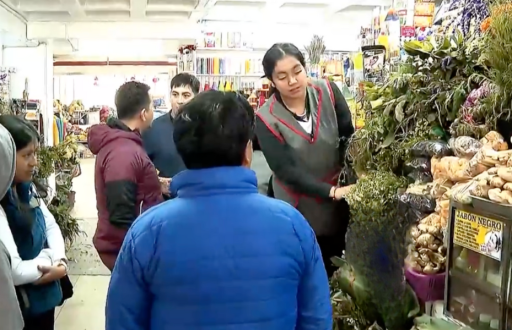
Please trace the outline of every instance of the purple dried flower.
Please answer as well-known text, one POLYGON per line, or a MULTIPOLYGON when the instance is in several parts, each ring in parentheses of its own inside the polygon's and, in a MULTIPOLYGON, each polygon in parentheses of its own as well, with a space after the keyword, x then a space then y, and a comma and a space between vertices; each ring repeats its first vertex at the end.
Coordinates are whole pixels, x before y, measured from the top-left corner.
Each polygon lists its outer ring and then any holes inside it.
MULTIPOLYGON (((448 32, 449 27, 452 26, 459 28, 462 32, 465 37, 470 33, 472 23, 479 27, 482 21, 486 19, 490 14, 488 6, 485 0, 456 0, 450 5, 449 9, 450 11, 462 8, 462 10, 458 17, 457 17, 452 21, 450 23, 445 31, 448 32)), ((476 28, 477 33, 481 33, 480 32, 479 28, 476 28)))

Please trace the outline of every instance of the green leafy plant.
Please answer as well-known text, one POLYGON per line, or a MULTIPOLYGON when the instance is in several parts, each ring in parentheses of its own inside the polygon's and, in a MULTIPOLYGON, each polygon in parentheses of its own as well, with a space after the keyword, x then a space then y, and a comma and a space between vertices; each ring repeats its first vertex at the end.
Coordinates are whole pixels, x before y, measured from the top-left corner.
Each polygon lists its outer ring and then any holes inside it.
POLYGON ((336 258, 332 260, 339 268, 333 278, 333 305, 337 308, 345 306, 345 316, 338 311, 337 322, 357 324, 360 329, 366 329, 374 323, 384 329, 403 330, 410 329, 413 324, 413 318, 419 314, 419 304, 413 291, 406 283, 404 275, 404 260, 406 255, 405 236, 410 224, 401 216, 398 191, 406 187, 408 182, 405 178, 396 176, 389 172, 370 172, 360 180, 347 196, 347 200, 351 208, 351 220, 346 238, 346 249, 344 259, 336 258), (343 305, 335 297, 343 297, 343 294, 349 296, 351 300, 343 299, 343 305))
POLYGON ((406 42, 404 48, 409 57, 385 83, 376 85, 368 83, 365 86, 364 106, 366 111, 365 127, 355 132, 349 147, 348 154, 358 172, 362 173, 373 170, 390 171, 400 175, 402 164, 407 160, 409 147, 417 141, 432 139, 447 139, 450 126, 461 114, 461 108, 469 92, 487 80, 487 68, 480 62, 478 49, 474 45, 478 39, 463 39, 461 32, 439 39, 432 37, 423 42, 417 41, 406 42))
POLYGON ((39 151, 38 158, 38 170, 36 174, 36 179, 43 181, 47 181, 51 174, 56 173, 56 188, 55 195, 48 205, 48 208, 55 218, 62 232, 64 238, 68 246, 72 245, 76 238, 82 234, 78 220, 70 215, 74 204, 74 193, 72 190, 72 181, 76 173, 76 169, 78 165, 76 140, 72 137, 68 137, 59 145, 50 147, 46 146, 42 146, 39 151))
POLYGON ((488 99, 487 111, 492 111, 497 117, 510 116, 512 107, 512 68, 510 64, 512 60, 512 8, 509 1, 501 0, 495 0, 491 2, 491 15, 488 19, 489 21, 489 27, 485 32, 482 41, 482 60, 489 68, 489 74, 492 81, 496 87, 495 93, 488 99))

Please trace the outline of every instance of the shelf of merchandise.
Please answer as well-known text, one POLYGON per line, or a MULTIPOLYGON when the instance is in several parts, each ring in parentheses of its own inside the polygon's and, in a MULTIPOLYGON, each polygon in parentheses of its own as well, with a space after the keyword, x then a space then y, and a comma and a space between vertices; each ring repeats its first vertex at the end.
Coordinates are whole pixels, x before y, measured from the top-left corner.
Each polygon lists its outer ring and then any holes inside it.
POLYGON ((265 73, 258 73, 254 74, 196 74, 197 77, 224 77, 229 78, 233 77, 240 78, 262 78, 264 74, 265 73))
POLYGON ((250 52, 248 53, 257 52, 264 52, 268 49, 264 48, 228 48, 208 47, 199 47, 195 50, 198 52, 204 52, 202 51, 209 52, 207 51, 216 52, 250 52))

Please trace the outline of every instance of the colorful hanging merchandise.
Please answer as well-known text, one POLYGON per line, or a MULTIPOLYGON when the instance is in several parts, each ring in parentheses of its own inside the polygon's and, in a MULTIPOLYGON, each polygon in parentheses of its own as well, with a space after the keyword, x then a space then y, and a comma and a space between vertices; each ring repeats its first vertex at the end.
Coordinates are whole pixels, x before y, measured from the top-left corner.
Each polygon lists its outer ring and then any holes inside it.
POLYGON ((0 67, 0 114, 8 114, 12 113, 11 108, 10 86, 11 82, 11 75, 17 71, 14 68, 0 67))
POLYGON ((443 26, 446 26, 445 32, 454 32, 457 28, 461 30, 464 36, 468 36, 473 33, 480 34, 480 30, 479 28, 482 21, 489 17, 489 8, 486 0, 455 0, 449 5, 448 12, 458 11, 457 15, 450 19, 445 24, 443 21, 443 26))

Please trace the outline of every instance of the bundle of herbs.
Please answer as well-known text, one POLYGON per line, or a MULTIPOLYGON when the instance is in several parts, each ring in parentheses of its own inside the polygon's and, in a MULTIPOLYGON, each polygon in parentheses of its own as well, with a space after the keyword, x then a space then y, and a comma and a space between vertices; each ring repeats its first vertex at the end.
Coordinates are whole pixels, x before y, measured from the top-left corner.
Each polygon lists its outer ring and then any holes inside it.
POLYGON ((69 136, 62 143, 56 146, 42 146, 38 153, 38 168, 36 174, 37 179, 43 181, 47 181, 51 174, 56 174, 56 190, 54 195, 48 206, 49 211, 51 212, 60 228, 68 248, 82 232, 78 220, 71 215, 74 199, 74 193, 72 190, 72 181, 75 175, 75 170, 78 164, 76 138, 69 136))
POLYGON ((408 149, 416 142, 429 139, 448 139, 450 125, 461 115, 461 108, 469 92, 486 80, 487 70, 479 61, 479 55, 474 45, 475 39, 464 39, 462 33, 459 32, 436 41, 434 36, 423 42, 417 41, 406 42, 404 48, 410 56, 399 68, 398 72, 391 75, 387 82, 378 85, 366 84, 364 104, 366 111, 365 127, 356 131, 349 146, 348 154, 356 170, 361 173, 373 170, 390 171, 398 175, 402 175, 402 166, 408 159, 408 149))
POLYGON ((488 96, 485 102, 486 106, 484 109, 486 117, 493 122, 498 118, 510 119, 512 104, 512 66, 509 64, 512 63, 512 5, 510 1, 500 0, 493 0, 491 6, 491 15, 482 23, 481 27, 484 37, 481 43, 486 46, 482 48, 482 60, 489 68, 489 75, 491 80, 495 87, 495 92, 488 96))
MULTIPOLYGON (((350 297, 351 301, 343 300, 347 309, 344 318, 338 310, 338 322, 350 320, 354 324, 358 324, 358 328, 366 329, 375 322, 384 329, 406 330, 411 328, 413 318, 419 311, 418 303, 415 295, 406 283, 404 275, 404 260, 406 256, 406 247, 405 240, 406 232, 410 225, 402 214, 398 192, 407 186, 407 180, 403 177, 396 176, 389 172, 370 172, 360 180, 347 196, 347 200, 351 207, 351 219, 346 238, 346 247, 344 259, 337 258, 332 261, 340 267, 333 278, 335 282, 334 288, 350 297)), ((340 306, 341 302, 333 299, 335 308, 340 306)), ((342 298, 342 293, 337 295, 342 298)))

